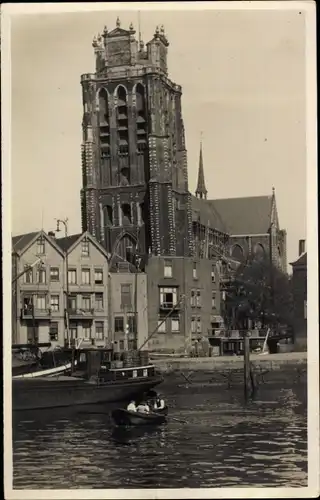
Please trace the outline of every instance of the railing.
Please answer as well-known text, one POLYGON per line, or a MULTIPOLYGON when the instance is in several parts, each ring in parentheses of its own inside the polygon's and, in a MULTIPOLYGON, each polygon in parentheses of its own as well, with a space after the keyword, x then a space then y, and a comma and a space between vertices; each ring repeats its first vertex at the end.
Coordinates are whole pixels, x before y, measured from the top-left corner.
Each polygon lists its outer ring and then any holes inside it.
POLYGON ((36 319, 51 316, 51 308, 40 309, 33 306, 29 306, 26 308, 22 308, 21 311, 21 318, 24 319, 36 319))
POLYGON ((179 303, 167 302, 162 302, 159 307, 163 310, 169 310, 175 308, 176 310, 181 308, 179 307, 181 307, 179 303))
POLYGON ((94 308, 86 309, 76 308, 72 308, 68 310, 68 314, 70 319, 74 317, 81 318, 89 318, 93 317, 94 313, 94 308))

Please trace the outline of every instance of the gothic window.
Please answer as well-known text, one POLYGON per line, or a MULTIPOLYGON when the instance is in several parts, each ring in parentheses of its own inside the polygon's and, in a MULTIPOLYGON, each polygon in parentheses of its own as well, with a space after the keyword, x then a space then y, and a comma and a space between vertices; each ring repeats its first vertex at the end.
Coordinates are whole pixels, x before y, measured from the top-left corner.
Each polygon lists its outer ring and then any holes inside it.
POLYGON ((110 154, 110 132, 109 117, 108 98, 108 94, 106 90, 102 88, 99 94, 99 132, 101 151, 102 155, 110 154))
POLYGON ((242 262, 244 259, 244 253, 242 247, 239 245, 237 244, 233 246, 231 253, 231 257, 240 262, 242 262))
POLYGON ((259 243, 255 245, 254 252, 255 258, 259 260, 263 260, 265 257, 265 251, 263 246, 259 243))
POLYGON ((147 123, 146 106, 145 93, 144 88, 141 84, 137 84, 136 89, 136 111, 137 121, 136 125, 137 135, 137 145, 138 151, 142 151, 146 148, 147 138, 147 123))
POLYGON ((108 205, 107 204, 104 208, 104 217, 105 225, 108 226, 113 226, 113 211, 112 206, 108 205))
POLYGON ((128 154, 128 142, 129 144, 128 135, 128 115, 127 98, 127 94, 126 90, 123 86, 119 86, 117 90, 117 101, 116 116, 117 120, 118 140, 118 150, 119 154, 128 154))
POLYGON ((146 220, 145 208, 145 204, 143 203, 142 202, 139 206, 140 210, 140 218, 141 224, 145 224, 146 220))
POLYGON ((123 167, 120 172, 120 185, 125 186, 130 184, 130 169, 127 167, 123 167))
POLYGON ((132 224, 132 217, 131 208, 130 204, 129 204, 126 203, 121 205, 122 217, 122 224, 123 226, 132 224))

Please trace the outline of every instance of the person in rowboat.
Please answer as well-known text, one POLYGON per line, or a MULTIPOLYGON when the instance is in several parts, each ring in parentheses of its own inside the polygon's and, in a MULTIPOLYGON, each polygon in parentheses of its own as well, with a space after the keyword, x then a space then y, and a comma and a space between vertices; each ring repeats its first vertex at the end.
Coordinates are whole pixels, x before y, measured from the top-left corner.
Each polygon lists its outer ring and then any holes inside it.
POLYGON ((137 408, 137 412, 142 413, 148 413, 150 412, 150 408, 149 408, 148 404, 144 403, 140 403, 138 407, 137 408))
POLYGON ((154 409, 164 409, 165 407, 165 402, 163 398, 159 395, 158 395, 155 401, 154 405, 154 409))
POLYGON ((128 405, 127 407, 127 411, 137 412, 135 411, 137 411, 137 407, 136 406, 135 401, 132 400, 128 405))

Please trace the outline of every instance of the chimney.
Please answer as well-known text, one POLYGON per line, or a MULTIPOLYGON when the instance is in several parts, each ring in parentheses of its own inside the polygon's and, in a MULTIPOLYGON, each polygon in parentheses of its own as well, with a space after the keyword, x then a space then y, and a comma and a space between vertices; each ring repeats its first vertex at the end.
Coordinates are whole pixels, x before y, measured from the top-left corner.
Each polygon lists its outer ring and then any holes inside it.
POLYGON ((50 238, 55 238, 56 237, 55 232, 51 231, 49 231, 48 234, 48 236, 52 237, 50 238))
POLYGON ((300 241, 299 239, 299 256, 301 256, 304 252, 305 254, 305 239, 301 239, 300 241))

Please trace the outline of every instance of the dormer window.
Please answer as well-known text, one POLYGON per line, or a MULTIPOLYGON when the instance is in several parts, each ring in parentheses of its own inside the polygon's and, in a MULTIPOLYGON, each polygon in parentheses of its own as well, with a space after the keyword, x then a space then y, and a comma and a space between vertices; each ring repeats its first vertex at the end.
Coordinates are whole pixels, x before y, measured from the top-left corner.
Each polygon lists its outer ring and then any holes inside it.
POLYGON ((84 240, 83 242, 82 240, 82 245, 81 256, 84 257, 89 257, 89 242, 88 240, 84 240))

